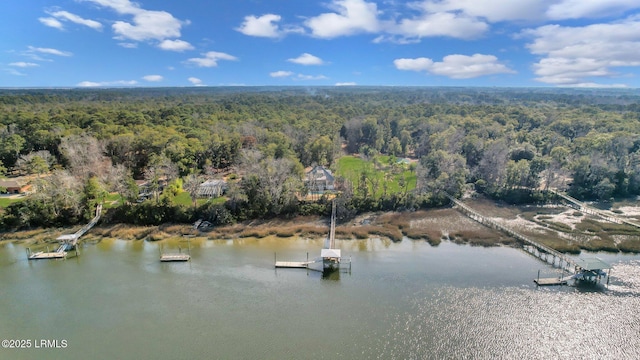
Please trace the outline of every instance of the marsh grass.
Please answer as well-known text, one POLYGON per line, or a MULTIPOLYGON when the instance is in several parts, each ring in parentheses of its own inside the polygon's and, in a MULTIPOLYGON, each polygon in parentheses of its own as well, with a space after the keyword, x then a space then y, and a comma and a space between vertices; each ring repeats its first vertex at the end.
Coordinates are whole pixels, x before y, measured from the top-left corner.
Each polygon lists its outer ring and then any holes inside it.
POLYGON ((640 241, 636 241, 627 239, 629 240, 627 240, 621 241, 617 246, 617 247, 621 252, 634 253, 640 253, 640 241))
POLYGON ((618 252, 619 250, 613 240, 608 237, 604 238, 599 238, 593 239, 581 245, 582 248, 589 251, 601 251, 614 252, 618 252))

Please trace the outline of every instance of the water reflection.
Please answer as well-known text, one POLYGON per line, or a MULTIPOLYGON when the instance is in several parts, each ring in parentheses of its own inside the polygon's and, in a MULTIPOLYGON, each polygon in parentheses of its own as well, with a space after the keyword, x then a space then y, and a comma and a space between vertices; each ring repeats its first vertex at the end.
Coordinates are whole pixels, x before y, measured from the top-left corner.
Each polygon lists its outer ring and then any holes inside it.
POLYGON ((613 254, 604 259, 613 265, 611 281, 606 291, 593 291, 577 287, 536 287, 532 281, 538 269, 554 273, 554 269, 516 249, 468 247, 445 242, 435 248, 422 241, 387 242, 377 239, 338 242, 344 255, 353 257, 352 272, 336 271, 329 273, 300 269, 274 269, 274 252, 282 259, 304 260, 308 251, 311 259, 321 252, 322 240, 292 239, 191 240, 192 261, 184 263, 159 263, 159 246, 186 248, 186 242, 177 238, 155 242, 110 240, 82 246, 80 256, 70 261, 27 261, 23 244, 4 244, 0 249, 0 337, 65 337, 72 345, 64 352, 6 352, 8 358, 84 359, 89 354, 107 354, 111 358, 249 358, 276 359, 289 358, 378 359, 468 358, 493 359, 585 358, 602 359, 640 358, 640 258, 613 254))

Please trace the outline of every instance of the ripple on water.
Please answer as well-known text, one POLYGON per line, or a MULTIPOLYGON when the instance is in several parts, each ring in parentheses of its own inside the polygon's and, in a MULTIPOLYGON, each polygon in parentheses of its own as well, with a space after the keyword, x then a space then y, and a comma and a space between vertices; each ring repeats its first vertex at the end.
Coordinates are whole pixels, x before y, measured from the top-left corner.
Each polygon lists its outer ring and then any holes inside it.
POLYGON ((381 336, 382 340, 374 353, 381 359, 395 358, 412 359, 434 358, 515 359, 568 358, 595 359, 640 359, 640 307, 640 262, 615 265, 613 271, 614 277, 607 292, 564 291, 549 289, 493 288, 488 289, 444 287, 437 290, 423 289, 413 296, 408 311, 395 314, 389 321, 391 325, 388 333, 381 336))

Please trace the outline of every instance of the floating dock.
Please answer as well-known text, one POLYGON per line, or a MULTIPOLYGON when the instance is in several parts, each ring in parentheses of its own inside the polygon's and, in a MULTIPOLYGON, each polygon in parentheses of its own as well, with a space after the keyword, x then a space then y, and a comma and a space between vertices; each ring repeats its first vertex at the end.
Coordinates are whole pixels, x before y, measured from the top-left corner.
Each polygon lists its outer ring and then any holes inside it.
POLYGON ((308 268, 310 264, 317 262, 315 261, 276 261, 275 263, 275 267, 278 268, 308 268))
POLYGON ((188 261, 192 258, 189 254, 162 254, 160 257, 160 261, 163 262, 173 262, 188 261))
POLYGON ((182 249, 178 246, 178 253, 163 253, 162 246, 159 247, 160 257, 160 262, 185 262, 191 260, 191 251, 190 242, 188 238, 188 253, 182 253, 182 249))
POLYGON ((66 259, 67 253, 67 252, 62 251, 64 252, 38 252, 29 254, 28 257, 29 260, 53 259, 66 259))
POLYGON ((538 279, 533 280, 536 285, 541 286, 550 286, 563 285, 567 285, 567 281, 559 278, 542 278, 538 279))

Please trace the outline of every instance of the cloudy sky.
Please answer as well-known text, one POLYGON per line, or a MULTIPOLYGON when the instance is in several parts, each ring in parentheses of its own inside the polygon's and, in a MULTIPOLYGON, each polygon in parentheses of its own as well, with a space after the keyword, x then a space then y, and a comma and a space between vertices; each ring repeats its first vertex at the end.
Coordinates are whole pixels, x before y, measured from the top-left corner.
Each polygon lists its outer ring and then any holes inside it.
POLYGON ((306 0, 93 0, 1 0, 0 5, 0 87, 69 87, 279 85, 503 86, 590 87, 640 87, 640 0, 306 0))

